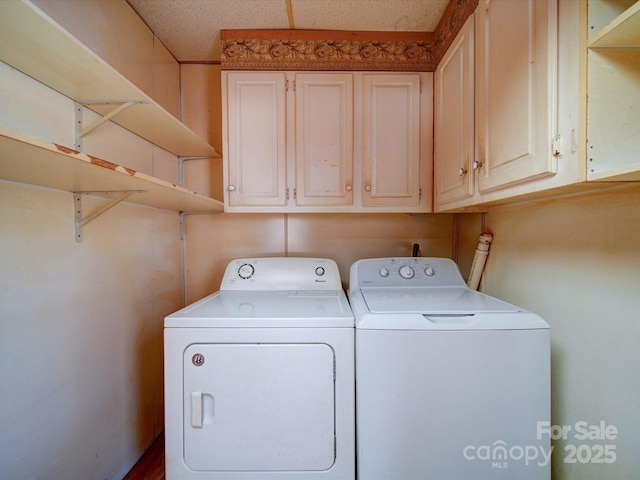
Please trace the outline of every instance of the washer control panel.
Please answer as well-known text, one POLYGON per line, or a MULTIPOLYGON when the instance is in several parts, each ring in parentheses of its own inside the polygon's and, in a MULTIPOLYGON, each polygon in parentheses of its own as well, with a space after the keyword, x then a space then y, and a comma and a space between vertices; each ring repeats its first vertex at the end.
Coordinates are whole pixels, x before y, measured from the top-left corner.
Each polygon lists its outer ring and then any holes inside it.
POLYGON ((349 289, 372 287, 393 287, 410 286, 414 287, 437 286, 467 286, 457 266, 451 259, 434 257, 394 257, 390 258, 364 259, 356 262, 351 266, 349 289))
MULTIPOLYGON (((411 265, 404 264, 399 267, 398 272, 400 277, 408 280, 414 278, 416 275, 416 267, 411 265)), ((424 274, 428 277, 432 277, 436 275, 436 270, 430 265, 424 268, 424 274)), ((390 276, 390 271, 388 267, 380 267, 379 273, 381 277, 386 278, 390 276)), ((420 275, 420 273, 417 274, 420 275)))
POLYGON ((265 258, 249 258, 232 260, 228 265, 225 271, 220 290, 342 290, 342 285, 337 265, 333 260, 320 258, 280 257, 269 257, 265 258))

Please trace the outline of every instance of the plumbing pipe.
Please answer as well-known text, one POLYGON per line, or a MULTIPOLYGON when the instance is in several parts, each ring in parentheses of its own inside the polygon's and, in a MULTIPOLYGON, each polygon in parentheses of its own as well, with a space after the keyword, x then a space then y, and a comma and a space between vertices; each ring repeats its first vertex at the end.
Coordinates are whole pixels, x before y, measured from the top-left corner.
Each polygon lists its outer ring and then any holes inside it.
POLYGON ((480 234, 478 245, 476 249, 467 284, 472 290, 477 290, 484 270, 490 247, 492 240, 492 234, 486 233, 480 234))

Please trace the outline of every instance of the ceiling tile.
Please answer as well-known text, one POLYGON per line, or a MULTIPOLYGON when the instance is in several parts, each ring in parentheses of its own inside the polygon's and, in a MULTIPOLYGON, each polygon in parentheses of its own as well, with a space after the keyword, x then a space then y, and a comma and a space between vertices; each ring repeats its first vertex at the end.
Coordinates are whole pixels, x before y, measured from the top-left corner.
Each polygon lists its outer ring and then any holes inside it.
MULTIPOLYGON (((221 49, 220 29, 289 29, 286 0, 126 0, 130 4, 179 62, 219 62, 221 49)), ((450 0, 291 0, 294 25, 296 29, 387 31, 433 32, 447 5, 450 0)))
POLYGON ((298 0, 291 0, 295 28, 301 29, 385 31, 433 32, 449 0, 298 0))

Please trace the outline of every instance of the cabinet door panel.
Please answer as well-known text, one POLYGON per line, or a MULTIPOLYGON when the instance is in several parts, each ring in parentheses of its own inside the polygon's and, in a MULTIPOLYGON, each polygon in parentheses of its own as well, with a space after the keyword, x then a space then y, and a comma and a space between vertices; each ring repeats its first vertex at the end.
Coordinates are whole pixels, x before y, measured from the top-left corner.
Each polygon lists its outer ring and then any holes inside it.
POLYGON ((402 74, 398 75, 363 75, 363 206, 418 206, 420 201, 420 79, 418 74, 402 74))
POLYGON ((472 196, 474 192, 474 176, 472 166, 474 155, 474 85, 473 81, 474 63, 474 18, 472 15, 468 20, 439 64, 435 74, 436 80, 435 158, 436 172, 436 196, 438 205, 472 196))
POLYGON ((557 168, 551 147, 556 127, 557 104, 556 95, 557 47, 557 0, 481 0, 477 13, 477 124, 478 158, 483 165, 483 172, 479 179, 480 191, 486 191, 556 173, 557 168))
POLYGON ((351 205, 353 201, 352 185, 353 181, 353 114, 352 75, 332 73, 328 74, 296 74, 296 204, 301 205, 351 205))
POLYGON ((234 206, 267 205, 286 205, 286 182, 285 77, 284 73, 229 73, 228 78, 228 185, 229 205, 234 206))

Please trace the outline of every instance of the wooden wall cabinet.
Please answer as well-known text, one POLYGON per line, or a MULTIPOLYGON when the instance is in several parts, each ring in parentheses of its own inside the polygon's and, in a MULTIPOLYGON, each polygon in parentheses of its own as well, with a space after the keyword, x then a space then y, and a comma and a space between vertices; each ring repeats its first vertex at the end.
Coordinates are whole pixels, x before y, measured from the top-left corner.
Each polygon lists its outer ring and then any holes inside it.
POLYGON ((479 201, 475 178, 476 171, 473 167, 478 164, 475 160, 475 122, 474 117, 475 107, 474 63, 475 58, 474 45, 474 14, 468 19, 437 67, 435 74, 435 148, 434 160, 435 194, 436 206, 441 207, 451 204, 458 206, 470 205, 479 201))
POLYGON ((298 206, 312 205, 339 206, 353 206, 353 79, 351 74, 327 73, 305 73, 295 75, 295 165, 296 169, 295 202, 298 206))
POLYGON ((481 0, 475 12, 475 125, 475 157, 470 169, 466 156, 469 149, 465 77, 460 61, 466 51, 464 46, 465 26, 436 69, 436 142, 435 157, 437 211, 485 209, 492 205, 606 187, 615 182, 640 181, 640 8, 640 0, 583 0, 576 2, 541 0, 518 2, 503 0, 481 0), (476 179, 463 176, 475 167, 476 179))
POLYGON ((283 73, 263 73, 252 75, 244 73, 229 73, 222 85, 227 85, 227 103, 223 102, 223 108, 227 106, 227 112, 223 112, 228 132, 223 132, 223 140, 229 138, 227 145, 223 143, 225 187, 225 204, 231 207, 240 206, 286 206, 286 115, 285 86, 286 78, 283 73))
POLYGON ((557 193, 586 180, 584 160, 580 158, 580 56, 579 41, 581 4, 577 2, 559 2, 555 0, 526 0, 522 2, 503 0, 480 0, 479 4, 437 67, 435 99, 436 107, 435 169, 436 173, 436 211, 467 211, 485 209, 490 205, 557 193))
POLYGON ((429 96, 421 93, 422 78, 431 79, 430 74, 408 73, 393 74, 353 72, 272 72, 224 71, 223 76, 223 135, 225 195, 225 212, 337 212, 372 211, 421 212, 430 211, 431 131, 429 96), (422 190, 428 190, 426 199, 422 190))
POLYGON ((363 76, 362 118, 363 122, 362 142, 363 172, 362 204, 366 207, 411 207, 416 208, 420 206, 421 185, 420 170, 421 129, 420 112, 420 94, 421 82, 419 74, 399 74, 395 75, 367 74, 363 76))
POLYGON ((478 178, 478 188, 482 193, 557 173, 557 159, 551 147, 557 132, 557 0, 525 0, 516 2, 501 0, 481 0, 476 10, 476 120, 477 162, 481 165, 478 178))

